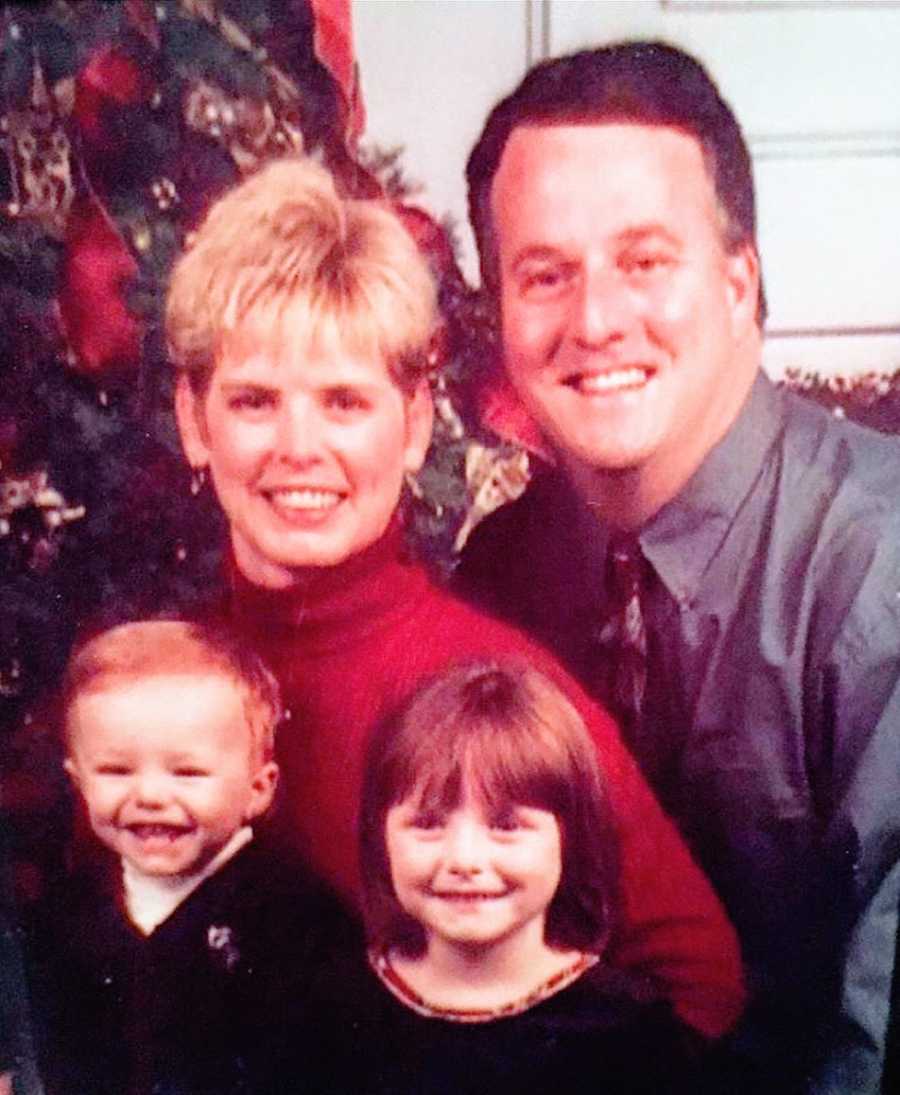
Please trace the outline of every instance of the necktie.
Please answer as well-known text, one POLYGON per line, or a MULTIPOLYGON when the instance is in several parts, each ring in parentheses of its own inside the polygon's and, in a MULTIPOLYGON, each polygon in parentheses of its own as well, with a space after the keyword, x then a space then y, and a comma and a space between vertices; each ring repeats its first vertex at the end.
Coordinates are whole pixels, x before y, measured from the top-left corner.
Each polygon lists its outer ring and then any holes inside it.
POLYGON ((611 537, 608 549, 605 578, 606 612, 595 633, 601 694, 616 717, 627 740, 633 744, 639 731, 647 676, 647 640, 641 600, 645 563, 638 539, 633 535, 618 533, 611 537))

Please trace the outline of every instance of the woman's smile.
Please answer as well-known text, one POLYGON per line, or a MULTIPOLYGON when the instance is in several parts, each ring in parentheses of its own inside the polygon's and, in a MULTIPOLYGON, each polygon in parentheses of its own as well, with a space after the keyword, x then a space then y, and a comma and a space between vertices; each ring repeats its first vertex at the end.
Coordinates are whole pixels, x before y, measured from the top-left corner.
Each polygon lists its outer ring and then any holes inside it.
POLYGON ((339 345, 305 344, 303 338, 282 333, 260 343, 260 336, 238 331, 231 334, 225 341, 205 395, 200 399, 183 380, 178 393, 178 419, 184 443, 194 466, 208 466, 218 496, 230 524, 233 551, 238 568, 254 584, 276 588, 294 584, 303 568, 335 566, 371 545, 384 533, 398 504, 405 474, 419 469, 430 439, 430 403, 425 383, 410 396, 401 390, 381 358, 352 354, 339 345))
POLYGON ((269 500, 272 505, 288 519, 298 515, 319 514, 329 513, 343 500, 344 494, 334 490, 292 487, 288 488, 267 489, 262 492, 269 500))
POLYGON ((338 508, 349 495, 346 491, 293 487, 260 490, 260 493, 271 508, 276 518, 291 526, 301 528, 307 527, 314 528, 332 519, 338 508))

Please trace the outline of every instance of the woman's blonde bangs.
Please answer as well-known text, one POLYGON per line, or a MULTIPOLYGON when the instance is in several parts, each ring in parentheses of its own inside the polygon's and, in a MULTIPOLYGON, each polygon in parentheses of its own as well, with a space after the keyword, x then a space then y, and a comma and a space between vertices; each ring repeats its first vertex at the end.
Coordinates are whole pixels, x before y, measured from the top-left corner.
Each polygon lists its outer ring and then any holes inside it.
POLYGON ((382 357, 400 386, 411 387, 424 375, 427 346, 435 324, 436 291, 426 263, 400 221, 389 209, 373 201, 351 201, 340 198, 327 171, 310 161, 289 160, 271 164, 221 199, 211 210, 192 246, 177 263, 171 279, 166 317, 171 357, 190 376, 195 389, 206 386, 224 337, 240 328, 289 336, 294 343, 338 345, 355 354, 382 357))

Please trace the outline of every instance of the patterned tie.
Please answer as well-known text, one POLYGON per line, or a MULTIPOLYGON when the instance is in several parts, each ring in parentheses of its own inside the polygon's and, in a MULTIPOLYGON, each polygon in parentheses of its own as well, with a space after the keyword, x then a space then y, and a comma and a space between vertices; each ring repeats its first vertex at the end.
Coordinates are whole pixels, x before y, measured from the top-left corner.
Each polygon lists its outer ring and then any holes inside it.
POLYGON ((606 566, 606 618, 596 627, 594 635, 601 664, 597 666, 601 693, 619 722, 627 741, 634 743, 639 730, 647 677, 647 640, 641 600, 645 561, 636 536, 617 532, 610 538, 606 566))

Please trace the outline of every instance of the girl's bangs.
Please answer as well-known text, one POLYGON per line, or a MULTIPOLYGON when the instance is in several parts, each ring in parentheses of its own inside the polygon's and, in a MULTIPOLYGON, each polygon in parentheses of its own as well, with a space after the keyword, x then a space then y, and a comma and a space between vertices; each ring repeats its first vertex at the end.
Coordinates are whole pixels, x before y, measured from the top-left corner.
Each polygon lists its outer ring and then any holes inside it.
POLYGON ((399 780, 395 803, 413 796, 419 809, 446 812, 459 806, 468 792, 490 813, 501 813, 511 806, 523 805, 558 813, 564 808, 568 784, 567 773, 560 764, 559 748, 537 748, 533 733, 527 734, 527 748, 518 734, 511 734, 509 725, 498 728, 487 721, 452 736, 440 750, 421 748, 405 767, 405 779, 399 780))

